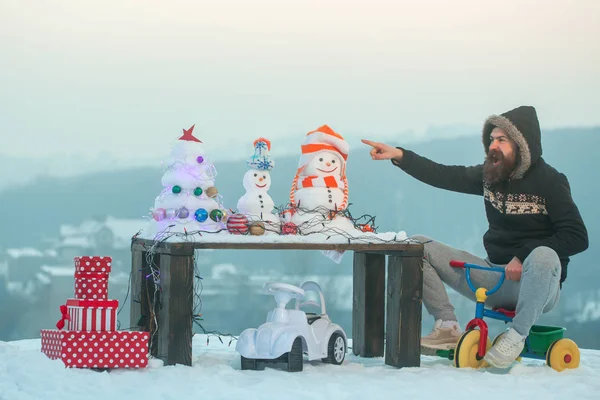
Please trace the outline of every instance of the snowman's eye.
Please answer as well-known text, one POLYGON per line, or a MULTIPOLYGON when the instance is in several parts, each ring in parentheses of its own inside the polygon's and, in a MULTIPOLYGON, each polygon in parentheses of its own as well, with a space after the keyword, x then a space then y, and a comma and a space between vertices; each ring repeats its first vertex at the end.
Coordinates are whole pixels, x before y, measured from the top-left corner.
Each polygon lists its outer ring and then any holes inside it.
POLYGON ((263 179, 266 179, 266 176, 263 176, 263 179))
POLYGON ((333 158, 332 163, 335 163, 335 159, 334 160, 333 158))
POLYGON ((255 177, 259 176, 255 173, 254 176, 255 177))
POLYGON ((320 158, 319 161, 322 162, 323 160, 323 158, 320 158))

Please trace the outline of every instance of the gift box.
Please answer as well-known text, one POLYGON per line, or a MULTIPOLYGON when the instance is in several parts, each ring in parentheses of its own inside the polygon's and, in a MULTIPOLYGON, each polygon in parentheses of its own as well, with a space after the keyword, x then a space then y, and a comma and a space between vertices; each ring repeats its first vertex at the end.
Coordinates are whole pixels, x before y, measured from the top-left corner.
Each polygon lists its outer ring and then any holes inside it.
POLYGON ((116 325, 118 306, 118 300, 93 300, 67 299, 66 305, 69 318, 68 323, 68 330, 79 331, 112 331, 116 330, 116 325))
POLYGON ((74 277, 75 281, 74 297, 78 299, 91 300, 107 300, 108 296, 108 273, 82 273, 76 272, 74 277))
POLYGON ((149 333, 133 331, 97 332, 82 332, 50 329, 41 331, 42 352, 52 359, 61 359, 67 368, 145 368, 148 363, 148 349, 149 333))
POLYGON ((75 257, 74 260, 75 264, 76 272, 81 273, 96 273, 100 272, 105 273, 111 272, 112 258, 108 256, 82 256, 80 257, 75 257))
POLYGON ((108 276, 111 270, 112 258, 107 256, 83 256, 74 258, 75 268, 75 272, 74 276, 75 282, 74 297, 78 299, 97 300, 107 300, 108 296, 108 276))

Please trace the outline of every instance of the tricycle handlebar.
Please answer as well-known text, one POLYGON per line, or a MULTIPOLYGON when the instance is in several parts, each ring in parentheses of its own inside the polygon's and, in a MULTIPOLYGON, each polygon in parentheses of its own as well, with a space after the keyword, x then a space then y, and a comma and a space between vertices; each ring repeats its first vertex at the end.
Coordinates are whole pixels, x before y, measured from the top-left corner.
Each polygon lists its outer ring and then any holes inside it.
POLYGON ((504 268, 492 267, 485 267, 474 264, 472 264, 462 261, 455 260, 451 260, 449 263, 450 266, 456 268, 466 268, 465 274, 467 282, 470 288, 474 292, 476 292, 476 288, 472 284, 470 276, 470 268, 477 269, 487 271, 492 271, 496 272, 501 273, 500 279, 494 288, 490 290, 486 291, 486 295, 490 295, 496 292, 500 287, 503 283, 505 279, 505 272, 504 268))

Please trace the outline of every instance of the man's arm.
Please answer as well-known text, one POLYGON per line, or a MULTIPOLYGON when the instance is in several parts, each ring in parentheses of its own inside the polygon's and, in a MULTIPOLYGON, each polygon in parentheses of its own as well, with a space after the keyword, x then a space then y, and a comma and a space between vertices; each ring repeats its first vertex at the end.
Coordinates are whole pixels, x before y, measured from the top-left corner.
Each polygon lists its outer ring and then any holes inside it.
POLYGON ((587 231, 579 211, 571 196, 570 186, 565 175, 561 173, 561 179, 550 190, 546 197, 546 205, 549 217, 553 225, 555 234, 547 238, 529 241, 517 252, 516 256, 522 261, 537 247, 542 246, 546 246, 555 250, 560 258, 565 258, 576 254, 582 252, 588 248, 589 244, 587 231))
POLYGON ((477 195, 483 195, 483 166, 479 165, 470 167, 462 166, 449 166, 436 163, 409 150, 401 148, 403 154, 400 159, 391 159, 392 163, 400 168, 413 177, 429 185, 443 189, 458 192, 477 195))

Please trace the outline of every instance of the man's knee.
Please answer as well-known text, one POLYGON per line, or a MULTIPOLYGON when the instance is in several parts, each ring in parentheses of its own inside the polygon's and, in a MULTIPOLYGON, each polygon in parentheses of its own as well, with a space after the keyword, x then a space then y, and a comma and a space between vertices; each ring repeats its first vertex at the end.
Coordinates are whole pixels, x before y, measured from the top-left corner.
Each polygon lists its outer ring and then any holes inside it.
POLYGON ((420 234, 416 234, 409 237, 410 240, 416 241, 420 243, 424 243, 429 242, 432 240, 428 237, 420 234))
POLYGON ((560 271, 561 265, 560 260, 556 251, 546 246, 539 246, 532 251, 523 264, 524 268, 532 268, 538 270, 543 273, 550 273, 554 275, 560 276, 560 271))
POLYGON ((425 259, 427 258, 427 254, 430 249, 429 245, 428 244, 432 242, 432 241, 433 240, 426 236, 420 234, 416 234, 409 237, 409 240, 411 240, 420 244, 424 244, 425 259))

